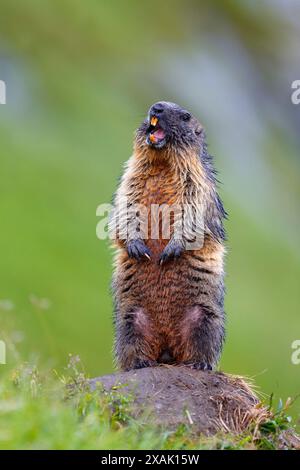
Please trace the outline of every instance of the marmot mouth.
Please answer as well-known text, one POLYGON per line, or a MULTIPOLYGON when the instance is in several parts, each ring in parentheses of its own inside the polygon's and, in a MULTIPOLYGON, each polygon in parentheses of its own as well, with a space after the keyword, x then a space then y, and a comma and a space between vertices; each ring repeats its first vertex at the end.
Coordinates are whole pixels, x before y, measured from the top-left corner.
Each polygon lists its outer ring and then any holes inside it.
POLYGON ((156 147, 161 148, 166 142, 166 134, 162 127, 158 124, 158 118, 155 116, 153 116, 150 121, 150 124, 147 130, 147 138, 146 140, 147 144, 156 147))

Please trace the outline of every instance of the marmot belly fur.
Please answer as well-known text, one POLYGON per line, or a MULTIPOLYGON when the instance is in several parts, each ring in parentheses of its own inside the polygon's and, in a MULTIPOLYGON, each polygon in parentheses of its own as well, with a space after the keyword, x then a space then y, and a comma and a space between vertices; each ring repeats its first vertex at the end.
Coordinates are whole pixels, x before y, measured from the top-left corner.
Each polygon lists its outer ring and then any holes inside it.
POLYGON ((224 275, 223 264, 225 235, 222 221, 226 215, 216 188, 216 180, 211 157, 208 153, 202 126, 189 112, 172 103, 158 102, 151 107, 147 117, 136 133, 133 155, 128 162, 115 197, 115 208, 111 221, 115 242, 118 248, 112 286, 115 304, 115 356, 117 365, 124 370, 157 365, 161 363, 184 363, 200 369, 214 369, 219 361, 224 339, 224 275), (151 208, 174 207, 190 207, 198 220, 189 215, 181 225, 174 213, 170 217, 170 232, 164 237, 161 230, 165 223, 163 211, 158 212, 158 216, 151 217, 151 208), (154 237, 151 230, 155 224, 159 226, 158 235, 154 237), (196 236, 202 241, 194 246, 191 242, 196 236), (182 227, 180 237, 176 229, 182 227))

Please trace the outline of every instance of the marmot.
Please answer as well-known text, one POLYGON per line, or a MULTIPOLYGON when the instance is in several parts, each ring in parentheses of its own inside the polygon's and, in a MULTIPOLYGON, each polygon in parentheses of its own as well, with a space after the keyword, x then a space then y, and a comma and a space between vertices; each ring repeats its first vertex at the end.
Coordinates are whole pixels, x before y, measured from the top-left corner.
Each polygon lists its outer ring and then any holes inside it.
POLYGON ((211 370, 217 366, 224 341, 224 273, 223 266, 225 233, 223 223, 226 213, 216 188, 217 180, 211 157, 208 153, 203 126, 188 111, 173 103, 161 101, 151 106, 147 117, 136 132, 133 155, 128 162, 114 200, 115 208, 110 222, 115 231, 115 242, 118 248, 112 286, 115 305, 115 356, 117 365, 124 370, 152 366, 162 363, 189 364, 197 369, 211 370), (162 237, 163 211, 159 213, 159 237, 151 237, 151 231, 150 208, 159 206, 189 207, 201 220, 200 225, 190 215, 183 225, 180 237, 174 231, 180 224, 174 212, 170 217, 170 232, 167 237, 162 237), (202 243, 188 246, 195 238, 195 231, 202 243), (120 234, 126 225, 125 237, 120 234), (146 216, 143 207, 148 210, 146 216))

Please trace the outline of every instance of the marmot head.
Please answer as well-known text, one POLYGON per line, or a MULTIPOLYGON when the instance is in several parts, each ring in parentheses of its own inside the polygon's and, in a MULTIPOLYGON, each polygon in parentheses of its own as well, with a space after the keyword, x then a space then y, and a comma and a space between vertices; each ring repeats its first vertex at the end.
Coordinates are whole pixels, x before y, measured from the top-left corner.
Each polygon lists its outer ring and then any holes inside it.
POLYGON ((148 115, 139 128, 136 135, 137 144, 144 147, 145 145, 157 150, 167 148, 177 150, 183 150, 200 145, 200 139, 203 129, 198 120, 192 116, 190 112, 176 104, 169 102, 161 101, 152 105, 149 110, 148 115))

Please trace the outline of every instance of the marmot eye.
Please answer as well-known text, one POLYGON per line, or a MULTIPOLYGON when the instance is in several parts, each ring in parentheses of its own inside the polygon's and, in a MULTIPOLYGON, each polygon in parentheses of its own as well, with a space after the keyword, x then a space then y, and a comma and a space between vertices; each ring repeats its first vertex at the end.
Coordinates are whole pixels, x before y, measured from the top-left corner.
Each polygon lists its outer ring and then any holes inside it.
POLYGON ((186 112, 182 114, 181 114, 180 118, 182 118, 180 119, 186 122, 190 120, 191 118, 191 114, 186 112))

